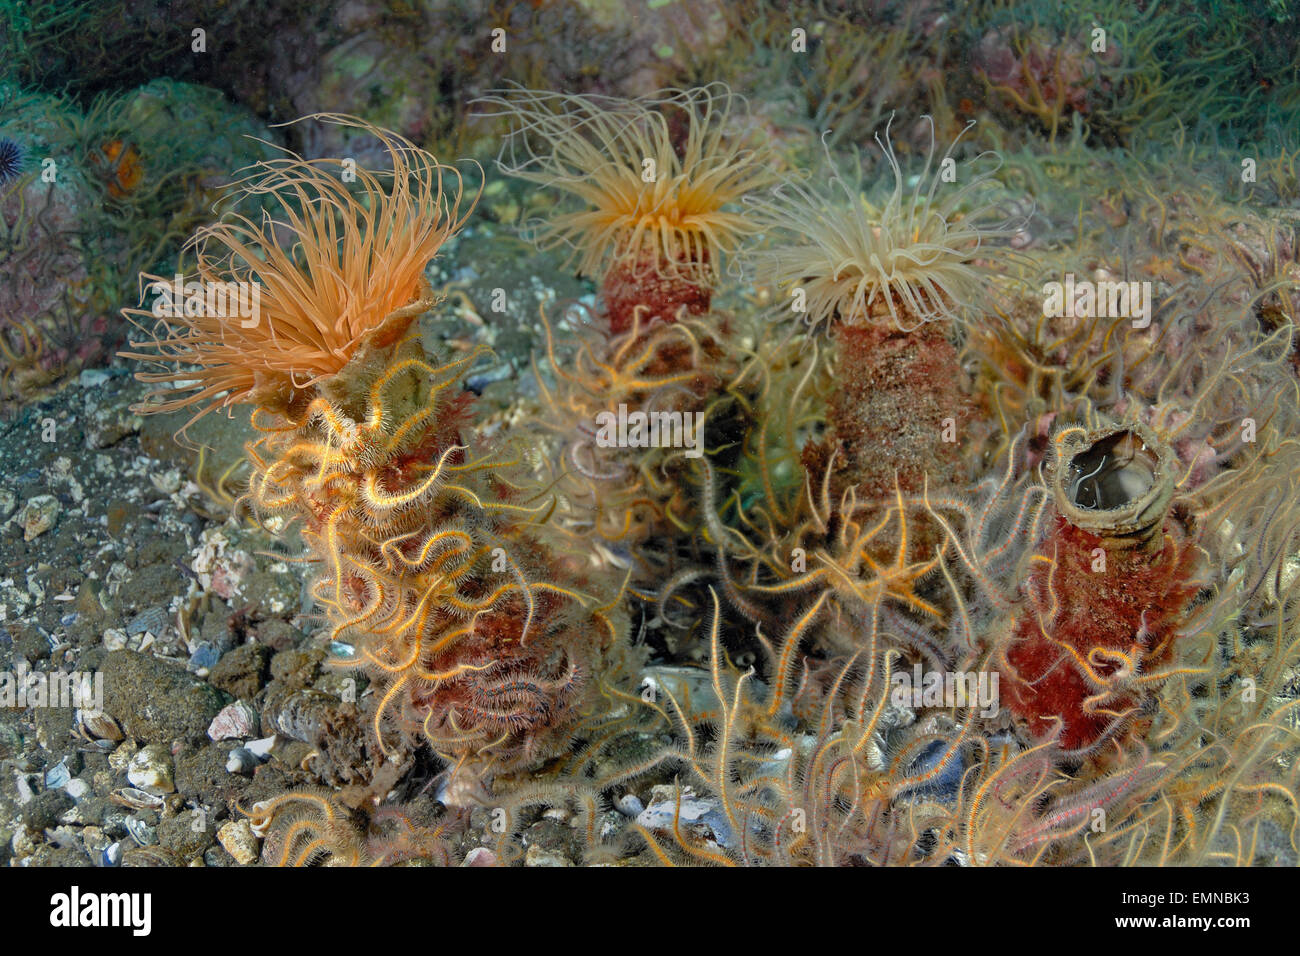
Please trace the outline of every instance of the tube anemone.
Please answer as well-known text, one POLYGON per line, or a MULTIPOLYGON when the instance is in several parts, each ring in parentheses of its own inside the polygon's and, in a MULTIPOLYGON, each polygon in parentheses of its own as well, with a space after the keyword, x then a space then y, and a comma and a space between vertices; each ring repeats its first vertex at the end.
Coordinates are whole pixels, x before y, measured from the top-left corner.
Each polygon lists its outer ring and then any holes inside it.
POLYGON ((505 173, 571 194, 583 208, 557 215, 533 232, 541 247, 563 246, 572 249, 579 273, 598 279, 615 266, 632 267, 642 275, 669 275, 709 284, 721 276, 721 263, 735 252, 740 240, 757 232, 746 211, 733 206, 747 192, 771 186, 776 180, 774 155, 745 122, 746 101, 719 83, 700 88, 665 91, 652 96, 628 100, 601 96, 563 94, 517 88, 479 101, 510 121, 513 127, 497 163, 505 173))
MULTIPOLYGON (((305 117, 363 130, 377 137, 390 153, 392 170, 373 173, 339 159, 306 160, 288 150, 285 157, 250 165, 222 199, 229 206, 248 198, 265 203, 260 221, 235 212, 197 232, 184 249, 195 257, 196 271, 184 279, 204 289, 233 282, 259 285, 258 310, 251 320, 199 310, 172 308, 162 317, 144 308, 123 310, 125 316, 150 337, 121 353, 122 357, 178 365, 170 371, 136 373, 140 381, 175 385, 154 391, 166 400, 141 405, 140 412, 165 412, 196 405, 203 406, 188 424, 215 408, 241 402, 283 403, 345 367, 363 338, 391 318, 403 328, 433 303, 422 275, 427 264, 470 215, 477 195, 462 213, 462 175, 403 138, 338 113, 305 117), (356 175, 353 186, 345 185, 343 171, 356 175)), ((145 290, 171 286, 168 278, 142 275, 145 290)))
POLYGON ((885 138, 875 137, 892 172, 893 186, 882 203, 872 204, 855 185, 835 175, 829 188, 818 189, 794 182, 784 183, 766 197, 745 199, 754 206, 763 229, 777 236, 775 244, 755 257, 762 273, 795 297, 794 305, 811 327, 837 322, 856 325, 888 319, 905 332, 933 320, 959 318, 977 302, 984 278, 974 259, 991 240, 1009 238, 1017 232, 987 196, 995 168, 976 170, 972 166, 997 154, 981 153, 959 173, 952 154, 960 135, 936 163, 933 124, 931 120, 931 145, 920 173, 905 180, 886 128, 885 138))

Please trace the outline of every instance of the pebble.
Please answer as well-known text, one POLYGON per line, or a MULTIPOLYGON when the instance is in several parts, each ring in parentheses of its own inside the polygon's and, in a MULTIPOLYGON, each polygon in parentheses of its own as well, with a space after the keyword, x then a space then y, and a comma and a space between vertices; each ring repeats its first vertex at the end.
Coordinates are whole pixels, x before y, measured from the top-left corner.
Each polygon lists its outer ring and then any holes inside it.
POLYGON ((247 865, 257 861, 259 854, 259 843, 248 820, 243 819, 226 823, 217 831, 217 838, 222 847, 239 863, 247 865))
POLYGON ((26 776, 22 772, 15 774, 15 784, 17 795, 19 805, 24 805, 30 802, 36 794, 26 776))
POLYGON ((26 502, 14 519, 24 531, 24 540, 29 542, 55 526, 62 507, 58 500, 49 494, 34 496, 26 502))
POLYGON ((615 806, 618 811, 626 816, 635 818, 643 812, 644 807, 641 801, 635 794, 627 793, 622 796, 615 802, 615 806))

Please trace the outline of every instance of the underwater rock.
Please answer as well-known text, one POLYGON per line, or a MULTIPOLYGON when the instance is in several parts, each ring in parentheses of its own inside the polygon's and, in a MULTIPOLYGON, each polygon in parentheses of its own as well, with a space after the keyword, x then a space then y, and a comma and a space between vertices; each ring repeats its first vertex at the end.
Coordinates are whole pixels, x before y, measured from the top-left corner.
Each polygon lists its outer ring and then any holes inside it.
POLYGON ((129 737, 166 744, 175 739, 205 738, 210 722, 231 699, 225 693, 194 677, 175 665, 129 650, 123 649, 108 653, 101 668, 105 687, 105 706, 129 737))
POLYGON ((169 818, 161 820, 157 828, 159 846, 173 853, 183 861, 188 862, 202 856, 203 852, 215 842, 216 837, 215 826, 210 814, 202 810, 189 809, 169 818))
POLYGON ((258 642, 242 644, 223 656, 211 669, 208 678, 211 684, 237 698, 250 701, 260 690, 268 675, 272 653, 270 648, 258 642))
POLYGON ((719 846, 728 846, 731 839, 731 831, 720 803, 712 797, 699 797, 690 787, 680 788, 680 794, 674 786, 661 785, 653 788, 649 804, 636 818, 636 822, 650 830, 672 830, 675 817, 682 826, 704 826, 711 832, 719 846))

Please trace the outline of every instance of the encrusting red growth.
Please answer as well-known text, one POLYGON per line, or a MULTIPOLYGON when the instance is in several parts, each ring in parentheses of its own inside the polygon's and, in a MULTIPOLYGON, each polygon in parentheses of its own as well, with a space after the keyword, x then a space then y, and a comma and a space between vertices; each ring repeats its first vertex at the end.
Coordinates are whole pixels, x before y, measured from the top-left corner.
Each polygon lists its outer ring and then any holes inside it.
POLYGON ((712 298, 712 284, 692 274, 695 269, 662 269, 653 255, 615 261, 610 264, 601 281, 601 294, 611 335, 621 335, 638 325, 643 328, 655 322, 671 323, 686 317, 708 314, 712 298))
POLYGON ((1002 702, 1039 737, 1060 726, 1059 746, 1066 751, 1085 750, 1133 726, 1153 688, 1178 668, 1177 639, 1191 601, 1200 588, 1197 579, 1200 550, 1169 512, 1177 460, 1150 428, 1136 425, 1095 430, 1069 429, 1056 436, 1051 481, 1056 514, 1035 553, 1024 591, 1026 601, 1001 656, 1002 702))
POLYGON ((1066 750, 1085 749, 1109 734, 1111 729, 1135 717, 1149 687, 1174 660, 1177 631, 1199 586, 1194 581, 1198 551, 1186 541, 1167 534, 1154 554, 1140 549, 1105 551, 1101 538, 1075 527, 1059 516, 1042 549, 1045 560, 1037 563, 1027 583, 1029 609, 1017 620, 1012 644, 1006 652, 1001 690, 1003 703, 1026 720, 1032 733, 1039 736, 1052 730, 1058 717, 1064 722, 1059 745, 1066 750), (1106 553, 1104 570, 1098 571, 1098 549, 1106 553))

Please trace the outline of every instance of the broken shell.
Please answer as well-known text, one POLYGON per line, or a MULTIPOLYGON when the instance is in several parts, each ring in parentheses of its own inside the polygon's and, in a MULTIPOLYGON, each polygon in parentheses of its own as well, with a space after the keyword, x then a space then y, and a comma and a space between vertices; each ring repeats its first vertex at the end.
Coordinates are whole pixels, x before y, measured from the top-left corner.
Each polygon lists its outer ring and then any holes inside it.
POLYGON ((717 801, 710 797, 698 797, 690 787, 681 788, 680 793, 670 786, 662 785, 652 788, 651 801, 636 819, 637 823, 650 830, 673 830, 680 825, 705 825, 711 830, 717 843, 722 846, 729 846, 732 837, 730 826, 717 801))
POLYGON ((166 610, 159 606, 153 606, 135 615, 126 625, 125 632, 128 637, 147 632, 157 635, 162 635, 170 623, 170 619, 166 610))
POLYGON ((102 711, 79 709, 74 713, 74 721, 79 733, 84 737, 91 740, 118 741, 123 739, 124 735, 116 720, 110 715, 102 711))
POLYGON ((133 787, 124 787, 113 791, 110 795, 109 799, 116 804, 133 809, 154 809, 162 806, 164 801, 161 796, 155 795, 133 787))
POLYGON ((180 863, 173 852, 157 846, 133 846, 126 849, 123 854, 121 865, 125 867, 177 867, 180 863))
POLYGON ((209 642, 200 642, 193 651, 187 663, 187 669, 201 677, 206 677, 214 666, 218 663, 222 655, 220 648, 209 642))
POLYGON ((271 736, 248 742, 245 746, 249 751, 262 760, 266 759, 277 742, 276 734, 271 736))
POLYGON ((250 774, 255 770, 258 765, 266 759, 276 742, 276 735, 270 737, 252 741, 231 751, 226 764, 227 771, 231 773, 250 774))
POLYGON ((150 481, 156 489, 165 494, 172 494, 178 491, 181 485, 181 475, 178 469, 173 468, 163 472, 150 473, 149 477, 150 481))
POLYGON ((108 760, 110 768, 117 773, 125 773, 129 767, 131 760, 138 751, 139 747, 133 739, 126 739, 117 746, 109 755, 108 760))
POLYGON ((152 794, 163 794, 175 792, 173 762, 170 753, 166 747, 156 744, 151 744, 140 750, 131 760, 127 774, 128 782, 152 794))
POLYGON ((258 729, 258 715, 254 708, 242 700, 238 700, 222 709, 212 721, 206 733, 213 742, 229 739, 246 739, 256 736, 258 729))
MULTIPOLYGON (((274 814, 266 814, 259 823, 253 823, 251 819, 249 820, 251 832, 260 839, 266 836, 275 819, 274 814)), ((271 801, 260 801, 253 804, 250 810, 251 817, 255 818, 263 814, 269 805, 271 801)))
POLYGON ((129 817, 123 822, 128 833, 137 846, 144 847, 158 843, 157 831, 155 827, 136 817, 129 817))
POLYGON ((62 507, 58 500, 52 495, 36 495, 28 501, 14 519, 24 530, 24 540, 29 542, 54 526, 62 507))
POLYGON ((45 771, 44 780, 46 789, 61 789, 73 778, 66 764, 66 758, 45 771))

